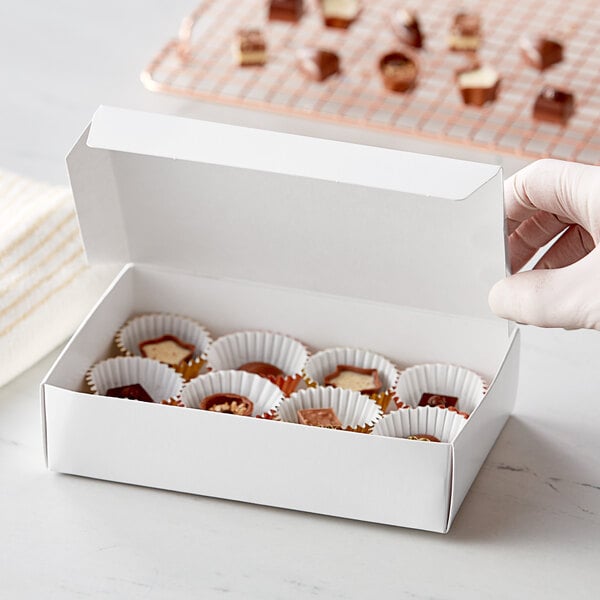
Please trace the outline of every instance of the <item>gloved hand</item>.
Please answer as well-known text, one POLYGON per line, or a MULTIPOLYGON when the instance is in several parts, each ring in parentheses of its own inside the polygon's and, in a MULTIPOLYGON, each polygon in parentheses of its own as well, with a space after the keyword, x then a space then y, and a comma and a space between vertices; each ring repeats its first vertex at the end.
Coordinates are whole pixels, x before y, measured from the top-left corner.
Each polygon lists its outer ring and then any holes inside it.
POLYGON ((600 212, 600 167, 547 159, 533 163, 505 181, 505 208, 508 221, 509 251, 513 275, 495 284, 489 295, 490 308, 499 316, 518 322, 545 327, 559 327, 567 329, 587 328, 600 330, 600 212), (531 270, 517 273, 538 251, 562 231, 560 236, 531 270))

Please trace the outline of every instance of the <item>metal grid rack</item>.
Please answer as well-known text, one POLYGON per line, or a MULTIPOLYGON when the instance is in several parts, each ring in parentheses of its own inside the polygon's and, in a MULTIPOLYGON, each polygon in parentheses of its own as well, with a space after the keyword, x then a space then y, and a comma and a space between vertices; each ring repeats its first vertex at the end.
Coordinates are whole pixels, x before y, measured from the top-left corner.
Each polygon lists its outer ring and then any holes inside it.
POLYGON ((167 44, 142 74, 142 80, 148 89, 200 99, 318 119, 476 147, 489 151, 532 158, 551 157, 600 164, 600 55, 597 51, 600 34, 600 1, 578 0, 565 6, 564 0, 523 0, 514 3, 501 0, 472 0, 467 7, 480 14, 483 21, 483 41, 479 55, 481 62, 495 67, 503 76, 498 101, 484 108, 464 107, 454 80, 454 71, 467 63, 464 55, 447 51, 447 35, 455 14, 465 5, 444 0, 431 0, 418 6, 418 14, 425 37, 425 49, 418 52, 421 71, 416 89, 404 95, 384 90, 377 68, 378 57, 399 45, 389 25, 389 15, 402 4, 395 0, 365 0, 359 19, 347 30, 324 28, 316 0, 305 1, 306 11, 299 24, 267 21, 266 0, 205 0, 196 11, 184 19, 178 37, 167 44), (576 113, 565 127, 533 121, 531 114, 533 101, 545 83, 572 90, 576 99, 576 113), (561 39, 565 45, 565 59, 542 74, 523 64, 517 44, 521 34, 537 32, 561 39), (341 57, 342 73, 322 83, 309 82, 295 66, 295 52, 304 45, 335 49, 341 57), (268 41, 269 60, 266 66, 239 68, 232 59, 230 46, 239 27, 261 27, 268 41))

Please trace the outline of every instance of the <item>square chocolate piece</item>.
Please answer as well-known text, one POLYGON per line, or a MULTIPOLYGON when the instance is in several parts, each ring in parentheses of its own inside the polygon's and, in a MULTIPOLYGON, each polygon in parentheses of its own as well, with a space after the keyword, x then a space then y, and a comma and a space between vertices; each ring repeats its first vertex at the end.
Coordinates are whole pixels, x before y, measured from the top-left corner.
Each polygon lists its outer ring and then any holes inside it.
POLYGON ((474 13, 458 13, 455 17, 453 25, 450 32, 449 41, 449 48, 453 51, 463 51, 472 52, 478 49, 480 42, 480 20, 478 15, 474 13))
POLYGON ((314 48, 303 48, 297 51, 297 64, 299 68, 306 76, 315 81, 321 82, 340 71, 340 63, 338 55, 334 52, 326 50, 314 48))
POLYGON ((358 16, 360 12, 361 8, 360 0, 320 0, 321 9, 323 17, 324 23, 327 27, 347 29, 358 16))
POLYGON ((554 40, 541 37, 537 38, 523 37, 520 42, 520 49, 522 57, 527 64, 541 71, 563 60, 563 48, 562 44, 554 40))
POLYGON ((565 126, 569 119, 575 113, 575 104, 574 95, 567 91, 545 86, 536 99, 533 110, 533 117, 538 120, 555 123, 565 126))
POLYGON ((316 408, 312 409, 301 409, 297 411, 298 421, 300 424, 335 429, 341 429, 342 425, 335 412, 332 408, 316 408))
POLYGON ((129 399, 152 403, 155 401, 152 398, 146 391, 141 384, 136 383, 127 385, 111 388, 106 391, 104 395, 111 397, 129 399))
POLYGON ((260 30, 256 29, 243 29, 238 31, 237 36, 232 45, 232 52, 237 63, 241 66, 261 66, 265 64, 267 60, 267 49, 265 40, 260 30))
POLYGON ((438 406, 444 408, 455 407, 458 401, 458 397, 440 394, 423 393, 419 402, 419 406, 438 406))
POLYGON ((270 0, 269 5, 269 20, 277 20, 291 22, 297 22, 301 19, 303 12, 303 0, 270 0))

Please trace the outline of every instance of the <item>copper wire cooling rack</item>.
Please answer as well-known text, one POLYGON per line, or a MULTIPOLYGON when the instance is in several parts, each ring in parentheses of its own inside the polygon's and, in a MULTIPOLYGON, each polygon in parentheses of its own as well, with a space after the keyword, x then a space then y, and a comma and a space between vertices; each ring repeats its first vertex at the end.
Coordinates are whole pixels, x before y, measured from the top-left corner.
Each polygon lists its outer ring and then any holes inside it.
POLYGON ((483 20, 483 42, 479 55, 482 62, 495 67, 502 74, 501 94, 495 103, 484 108, 464 107, 454 82, 454 71, 466 63, 464 55, 447 51, 447 34, 455 14, 465 5, 444 0, 432 0, 418 4, 418 13, 425 36, 425 49, 419 52, 420 76, 417 88, 407 95, 388 92, 382 86, 376 66, 380 55, 399 46, 389 25, 389 16, 404 3, 397 0, 364 0, 362 14, 348 31, 324 28, 316 1, 305 2, 306 12, 298 25, 266 20, 266 0, 205 0, 197 10, 183 20, 178 37, 167 44, 142 74, 142 81, 148 89, 199 99, 317 119, 477 147, 489 151, 532 158, 551 157, 600 164, 600 0, 521 0, 515 3, 504 0, 471 0, 468 8, 479 13, 483 20), (531 114, 533 102, 544 84, 570 89, 576 94, 576 113, 565 127, 533 121, 531 114), (565 42, 565 61, 541 73, 523 64, 518 49, 518 39, 525 33, 542 33, 565 42), (305 45, 335 49, 341 56, 343 73, 323 83, 309 82, 295 67, 295 51, 305 45), (269 60, 266 66, 241 68, 233 62, 230 46, 239 27, 262 27, 268 42, 269 60))

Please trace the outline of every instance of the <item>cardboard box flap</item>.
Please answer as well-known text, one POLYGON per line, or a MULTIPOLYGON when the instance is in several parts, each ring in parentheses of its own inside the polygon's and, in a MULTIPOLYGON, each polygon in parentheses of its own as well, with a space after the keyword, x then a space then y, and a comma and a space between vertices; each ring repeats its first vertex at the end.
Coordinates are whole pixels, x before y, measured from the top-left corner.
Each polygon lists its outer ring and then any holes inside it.
POLYGON ((103 107, 68 157, 68 165, 88 259, 92 262, 133 262, 163 265, 210 276, 242 279, 380 301, 457 314, 492 317, 486 302, 489 286, 505 275, 505 261, 501 173, 499 167, 351 144, 103 107))

